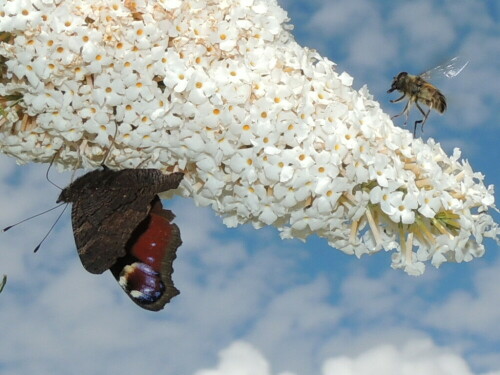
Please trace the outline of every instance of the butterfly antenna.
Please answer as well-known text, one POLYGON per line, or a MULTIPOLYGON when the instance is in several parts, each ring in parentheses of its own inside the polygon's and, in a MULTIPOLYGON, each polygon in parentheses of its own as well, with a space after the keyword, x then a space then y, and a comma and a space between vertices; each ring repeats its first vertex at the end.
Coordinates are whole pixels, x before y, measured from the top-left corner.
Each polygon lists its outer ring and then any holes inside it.
POLYGON ((49 172, 55 160, 55 159, 59 154, 59 149, 54 155, 47 169, 45 177, 48 182, 60 190, 64 190, 62 188, 52 181, 49 177, 49 172))
POLYGON ((67 203, 62 203, 58 205, 42 212, 34 215, 25 219, 24 219, 21 221, 12 225, 6 227, 1 231, 4 232, 5 232, 14 227, 27 221, 42 215, 51 211, 67 203))
POLYGON ((38 251, 42 244, 49 235, 62 216, 68 206, 68 204, 67 203, 63 203, 59 205, 56 207, 62 206, 60 205, 65 204, 65 206, 64 208, 59 215, 46 234, 36 247, 35 247, 33 252, 35 253, 38 251))

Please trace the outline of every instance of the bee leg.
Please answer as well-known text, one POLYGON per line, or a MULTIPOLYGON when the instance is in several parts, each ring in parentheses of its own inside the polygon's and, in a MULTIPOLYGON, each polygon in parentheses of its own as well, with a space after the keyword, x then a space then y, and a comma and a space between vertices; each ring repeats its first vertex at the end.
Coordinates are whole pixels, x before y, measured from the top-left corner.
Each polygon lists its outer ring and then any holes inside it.
POLYGON ((391 103, 396 103, 402 100, 403 100, 406 95, 404 94, 399 98, 394 100, 390 100, 391 103))
POLYGON ((418 124, 421 124, 421 129, 423 133, 423 127, 429 115, 432 108, 428 108, 430 109, 426 112, 422 109, 418 103, 417 101, 416 104, 416 105, 424 117, 422 120, 415 121, 414 130, 414 138, 416 135, 416 129, 418 124))
POLYGON ((411 100, 409 100, 401 113, 398 114, 391 117, 391 120, 402 115, 405 115, 406 118, 405 119, 404 126, 406 126, 408 120, 409 114, 409 112, 411 108, 411 100))

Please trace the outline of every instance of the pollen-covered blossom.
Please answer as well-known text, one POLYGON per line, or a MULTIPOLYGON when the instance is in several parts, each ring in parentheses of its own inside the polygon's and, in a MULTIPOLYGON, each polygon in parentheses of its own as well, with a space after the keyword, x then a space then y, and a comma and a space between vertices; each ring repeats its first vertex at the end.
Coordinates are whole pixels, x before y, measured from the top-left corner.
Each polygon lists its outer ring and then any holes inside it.
POLYGON ((365 88, 357 91, 351 87, 353 80, 347 73, 336 73, 334 63, 297 44, 290 33, 286 13, 272 0, 143 0, 134 2, 126 0, 0 0, 0 150, 23 162, 53 162, 65 168, 98 167, 103 161, 112 168, 159 168, 166 172, 183 171, 186 175, 177 193, 192 197, 198 204, 212 207, 230 227, 250 221, 257 228, 270 224, 280 229, 283 238, 306 238, 313 233, 326 238, 331 246, 355 256, 393 250, 392 266, 413 274, 422 274, 426 260, 438 267, 444 261, 468 261, 484 253, 483 237, 498 239, 500 230, 486 210, 494 208, 493 188, 484 186, 482 174, 474 173, 466 162, 460 161, 458 150, 449 158, 432 139, 426 143, 394 125, 365 88))

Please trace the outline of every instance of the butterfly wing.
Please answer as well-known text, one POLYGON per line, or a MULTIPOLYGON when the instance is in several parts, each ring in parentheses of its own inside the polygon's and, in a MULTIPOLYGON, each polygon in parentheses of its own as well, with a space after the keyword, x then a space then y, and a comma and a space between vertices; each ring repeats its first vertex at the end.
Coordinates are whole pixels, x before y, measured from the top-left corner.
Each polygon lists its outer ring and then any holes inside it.
POLYGON ((176 250, 182 243, 179 228, 171 222, 175 216, 171 211, 163 209, 160 199, 156 196, 152 204, 152 208, 146 218, 133 233, 126 247, 126 255, 118 260, 110 269, 114 276, 122 288, 133 301, 142 308, 152 311, 162 310, 168 302, 179 293, 172 280, 173 268, 173 263, 176 257, 176 250))
POLYGON ((72 212, 72 221, 75 241, 79 255, 83 265, 87 271, 98 274, 102 273, 111 267, 117 259, 124 256, 126 252, 125 247, 132 233, 147 216, 151 208, 151 204, 157 193, 167 190, 177 188, 182 178, 183 173, 174 173, 166 176, 160 171, 153 169, 146 169, 140 170, 130 169, 115 171, 106 168, 90 172, 76 180, 62 192, 58 200, 73 203, 72 212))

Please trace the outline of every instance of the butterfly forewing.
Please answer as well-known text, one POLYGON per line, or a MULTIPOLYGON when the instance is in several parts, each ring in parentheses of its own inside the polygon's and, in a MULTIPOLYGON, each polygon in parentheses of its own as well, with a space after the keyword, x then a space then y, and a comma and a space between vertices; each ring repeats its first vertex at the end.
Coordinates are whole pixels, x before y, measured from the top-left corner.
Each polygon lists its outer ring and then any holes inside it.
POLYGON ((125 246, 132 232, 146 217, 151 207, 151 203, 157 194, 163 191, 177 188, 183 175, 179 173, 164 175, 161 171, 149 169, 139 170, 129 169, 116 172, 106 168, 102 170, 92 171, 79 178, 63 190, 58 200, 73 203, 72 212, 72 222, 76 246, 82 262, 86 270, 92 273, 101 273, 107 270, 115 263, 116 259, 125 255, 125 246))

